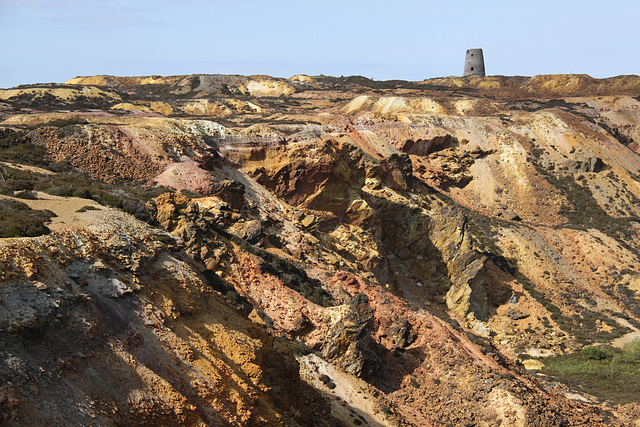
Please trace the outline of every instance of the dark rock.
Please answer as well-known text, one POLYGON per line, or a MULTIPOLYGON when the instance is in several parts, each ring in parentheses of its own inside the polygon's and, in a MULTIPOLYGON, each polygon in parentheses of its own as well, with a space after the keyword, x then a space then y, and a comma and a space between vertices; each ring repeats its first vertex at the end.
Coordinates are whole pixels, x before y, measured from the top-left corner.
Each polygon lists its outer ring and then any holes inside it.
POLYGON ((239 222, 234 225, 232 232, 237 236, 243 239, 252 244, 255 244, 264 238, 264 232, 262 224, 259 220, 251 220, 241 223, 239 222))
POLYGON ((514 320, 518 320, 526 318, 530 316, 529 314, 524 312, 516 307, 510 307, 508 311, 507 310, 507 315, 510 319, 514 320))
POLYGON ((504 212, 503 218, 510 221, 522 221, 522 218, 518 215, 514 213, 510 212, 506 212, 505 214, 504 212))
POLYGON ((406 191, 411 187, 413 178, 412 165, 410 158, 407 154, 402 153, 400 154, 393 154, 385 161, 384 168, 387 173, 387 182, 406 191))
POLYGON ((415 334, 412 333, 411 328, 411 324, 405 319, 400 318, 395 320, 385 329, 386 341, 391 348, 391 349, 404 348, 411 344, 415 339, 415 334))
POLYGON ((245 188, 243 184, 234 180, 224 180, 214 184, 212 189, 211 194, 219 197, 229 204, 232 209, 239 210, 244 206, 244 196, 245 188))
POLYGON ((370 334, 374 318, 372 309, 369 304, 367 294, 356 294, 348 304, 346 312, 342 314, 341 318, 330 326, 327 332, 328 340, 324 347, 323 352, 324 357, 334 362, 347 372, 365 379, 374 377, 381 365, 381 361, 375 349, 376 344, 370 334))
POLYGON ((584 160, 577 160, 569 161, 567 165, 568 169, 574 173, 579 172, 598 172, 604 169, 604 164, 600 158, 596 157, 590 157, 584 160))
POLYGON ((336 384, 335 383, 328 375, 324 374, 323 374, 318 377, 318 378, 324 385, 330 389, 334 389, 336 388, 336 384))

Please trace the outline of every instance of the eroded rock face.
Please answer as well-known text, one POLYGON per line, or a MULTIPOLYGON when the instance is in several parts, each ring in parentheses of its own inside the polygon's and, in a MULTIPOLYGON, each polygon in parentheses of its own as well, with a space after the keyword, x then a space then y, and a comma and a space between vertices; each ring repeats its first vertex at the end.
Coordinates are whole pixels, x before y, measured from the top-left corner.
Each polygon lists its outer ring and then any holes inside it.
POLYGON ((474 250, 471 236, 466 228, 467 219, 462 212, 446 211, 439 215, 435 216, 431 230, 431 236, 435 247, 439 248, 451 279, 451 285, 446 295, 446 303, 449 308, 463 317, 473 313, 476 318, 485 319, 488 314, 488 306, 486 286, 486 272, 485 265, 487 258, 474 250))
MULTIPOLYGON (((423 82, 376 82, 363 78, 228 76, 125 77, 101 76, 73 79, 67 87, 46 86, 2 92, 0 150, 28 142, 44 148, 52 160, 66 162, 94 177, 136 189, 140 180, 176 189, 145 203, 155 230, 115 210, 72 212, 49 236, 0 241, 0 365, 0 417, 15 424, 188 425, 352 425, 358 422, 385 425, 604 425, 632 419, 635 409, 587 404, 572 390, 524 371, 516 361, 569 352, 596 340, 606 342, 640 324, 636 307, 640 161, 637 152, 638 90, 631 78, 599 80, 577 75, 526 78, 446 79, 423 82), (531 99, 541 94, 573 97, 531 99)), ((2 192, 40 183, 42 170, 2 164, 2 192)), ((43 200, 30 200, 32 208, 42 209, 43 200)))
POLYGON ((324 334, 327 340, 322 351, 323 356, 337 364, 348 373, 368 379, 374 378, 381 366, 381 361, 375 350, 375 343, 371 336, 371 332, 374 318, 373 311, 368 304, 368 298, 366 294, 356 294, 348 304, 327 310, 329 318, 326 322, 328 326, 324 334))
MULTIPOLYGON (((115 212, 91 213, 96 225, 87 231, 68 230, 32 240, 26 244, 16 240, 2 241, 1 261, 5 274, 1 282, 3 305, 0 311, 0 327, 3 331, 1 354, 3 382, 0 392, 5 400, 2 416, 19 424, 81 424, 95 422, 132 425, 153 424, 207 425, 265 423, 274 425, 303 424, 313 422, 304 400, 305 387, 297 376, 297 363, 287 349, 269 339, 267 332, 245 320, 207 284, 196 270, 182 259, 185 254, 168 251, 148 227, 115 212), (80 407, 62 402, 88 402, 80 407)), ((308 396, 320 410, 322 398, 308 396)), ((330 426, 330 414, 325 415, 330 426)))
POLYGON ((320 142, 291 146, 279 151, 275 158, 269 160, 265 166, 255 166, 249 173, 257 182, 269 189, 293 206, 301 205, 307 208, 328 211, 336 215, 340 215, 345 211, 353 190, 364 184, 364 168, 365 160, 361 151, 351 144, 330 140, 320 142))

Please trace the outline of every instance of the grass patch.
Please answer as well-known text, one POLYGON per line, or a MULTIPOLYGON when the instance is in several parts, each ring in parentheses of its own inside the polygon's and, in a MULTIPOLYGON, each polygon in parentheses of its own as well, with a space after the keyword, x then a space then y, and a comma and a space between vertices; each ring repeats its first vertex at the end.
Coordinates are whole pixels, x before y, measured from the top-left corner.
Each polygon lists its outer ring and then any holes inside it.
POLYGON ((585 392, 619 404, 624 404, 640 401, 640 340, 634 340, 621 350, 608 347, 586 347, 579 353, 545 359, 544 373, 552 376, 557 380, 564 382, 585 392))

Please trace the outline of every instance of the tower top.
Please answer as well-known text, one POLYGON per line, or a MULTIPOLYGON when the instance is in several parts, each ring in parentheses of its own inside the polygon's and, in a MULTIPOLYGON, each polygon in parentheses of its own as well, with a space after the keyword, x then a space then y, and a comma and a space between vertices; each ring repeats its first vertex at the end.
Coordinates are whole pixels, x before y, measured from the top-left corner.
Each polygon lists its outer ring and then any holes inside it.
POLYGON ((472 76, 485 76, 485 67, 484 62, 483 51, 480 47, 475 49, 467 49, 466 54, 463 77, 472 76))

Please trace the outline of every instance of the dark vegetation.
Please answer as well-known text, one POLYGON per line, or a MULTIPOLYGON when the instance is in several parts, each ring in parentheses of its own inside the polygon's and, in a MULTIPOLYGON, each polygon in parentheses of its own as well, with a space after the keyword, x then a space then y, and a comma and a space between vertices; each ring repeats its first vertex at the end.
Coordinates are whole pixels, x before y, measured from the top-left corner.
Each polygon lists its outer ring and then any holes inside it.
POLYGON ((52 212, 47 210, 31 210, 28 205, 18 200, 1 198, 0 201, 0 238, 17 237, 32 237, 47 234, 51 231, 43 224, 56 215, 52 212))
POLYGON ((26 132, 7 128, 0 128, 0 161, 17 163, 42 167, 48 166, 51 162, 47 155, 45 147, 32 144, 30 139, 26 132))
POLYGON ((610 347, 598 346, 584 347, 581 352, 546 359, 544 372, 554 377, 581 391, 588 393, 617 404, 624 404, 640 401, 640 340, 637 339, 625 345, 621 350, 610 347))
MULTIPOLYGON (((289 349, 296 356, 305 356, 310 354, 314 352, 307 346, 307 345, 300 341, 294 341, 290 340, 285 337, 281 336, 276 336, 275 340, 282 345, 289 349)), ((333 388, 335 388, 335 384, 333 384, 333 388)))
MULTIPOLYGON (((452 87, 430 84, 418 84, 417 82, 401 80, 396 80, 378 81, 362 76, 344 76, 338 77, 319 75, 321 76, 314 76, 315 80, 324 84, 329 89, 343 88, 358 92, 357 88, 385 90, 386 89, 392 90, 397 89, 409 89, 423 91, 431 90, 432 91, 452 91, 452 87)), ((456 90, 461 91, 476 92, 477 90, 473 88, 456 88, 456 90)))
POLYGON ((58 165, 63 171, 53 175, 45 175, 21 170, 6 166, 0 166, 0 173, 4 178, 4 182, 0 182, 0 194, 13 195, 15 191, 41 191, 55 196, 84 198, 93 200, 103 205, 118 208, 150 224, 156 224, 151 206, 147 204, 149 200, 165 192, 169 192, 174 190, 164 187, 153 187, 140 182, 129 183, 120 181, 112 183, 107 183, 92 178, 88 175, 71 168, 58 165))
MULTIPOLYGON (((24 108, 35 109, 41 111, 52 111, 61 109, 75 111, 98 109, 107 110, 113 105, 122 101, 106 96, 94 96, 88 97, 80 95, 70 100, 56 97, 46 90, 55 88, 58 89, 70 89, 76 91, 81 90, 83 86, 56 84, 38 84, 36 85, 27 85, 19 86, 19 88, 27 89, 31 88, 36 89, 43 88, 43 93, 25 92, 8 100, 11 105, 18 108, 24 108)), ((121 97, 127 94, 122 94, 110 88, 102 88, 107 92, 111 92, 116 94, 121 97)))
POLYGON ((33 144, 29 132, 38 128, 47 126, 52 127, 56 127, 63 131, 70 126, 81 124, 86 124, 87 120, 80 118, 72 118, 63 120, 55 120, 43 123, 33 126, 24 126, 23 129, 0 128, 0 161, 22 164, 47 168, 51 170, 54 170, 48 167, 53 163, 48 156, 45 147, 41 145, 33 144))
POLYGON ((90 211, 93 210, 98 210, 100 209, 94 206, 88 205, 87 206, 83 206, 83 207, 75 211, 79 213, 90 211))
POLYGON ((584 104, 570 103, 565 101, 564 99, 556 98, 557 99, 541 100, 523 100, 513 103, 509 108, 513 110, 522 110, 530 112, 533 112, 545 109, 558 108, 575 113, 576 108, 584 104))

